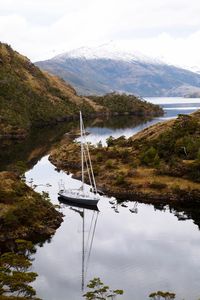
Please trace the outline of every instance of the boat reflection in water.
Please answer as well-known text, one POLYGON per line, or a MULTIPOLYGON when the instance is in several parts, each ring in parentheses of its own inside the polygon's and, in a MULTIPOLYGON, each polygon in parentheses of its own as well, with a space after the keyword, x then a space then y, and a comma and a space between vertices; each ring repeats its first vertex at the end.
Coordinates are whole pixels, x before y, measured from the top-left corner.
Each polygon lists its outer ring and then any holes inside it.
POLYGON ((70 200, 63 199, 63 197, 58 197, 59 202, 69 207, 69 209, 74 211, 74 212, 79 214, 82 219, 82 272, 81 270, 82 275, 82 279, 81 288, 82 292, 84 291, 85 287, 85 280, 86 282, 88 268, 91 255, 94 238, 96 229, 99 212, 97 205, 91 205, 83 204, 72 202, 70 202, 70 200), (86 220, 89 221, 89 214, 87 217, 87 212, 88 210, 93 211, 89 226, 89 230, 86 230, 86 220), (85 236, 86 231, 87 232, 87 236, 85 236))

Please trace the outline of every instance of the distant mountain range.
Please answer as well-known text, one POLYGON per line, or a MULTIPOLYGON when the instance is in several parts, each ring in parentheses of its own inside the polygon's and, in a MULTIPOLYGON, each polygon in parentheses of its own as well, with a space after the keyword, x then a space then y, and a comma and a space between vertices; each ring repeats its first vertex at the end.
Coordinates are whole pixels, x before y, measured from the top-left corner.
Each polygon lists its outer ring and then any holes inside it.
POLYGON ((36 65, 43 69, 48 71, 61 77, 72 85, 80 95, 86 95, 97 94, 99 95, 115 91, 118 92, 132 93, 141 96, 184 96, 189 97, 192 95, 200 96, 200 74, 165 63, 165 62, 149 58, 136 53, 136 54, 118 51, 117 49, 111 49, 106 45, 94 48, 88 48, 84 47, 65 53, 56 56, 51 59, 37 62, 36 65))

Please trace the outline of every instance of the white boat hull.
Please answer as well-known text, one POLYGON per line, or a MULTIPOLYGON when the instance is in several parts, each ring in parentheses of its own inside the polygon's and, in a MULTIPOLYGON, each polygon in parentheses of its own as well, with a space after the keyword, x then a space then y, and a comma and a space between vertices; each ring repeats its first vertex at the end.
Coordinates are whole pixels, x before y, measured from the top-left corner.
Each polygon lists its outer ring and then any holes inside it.
POLYGON ((83 204, 89 206, 96 206, 99 200, 99 199, 82 198, 79 198, 66 195, 62 193, 58 193, 59 197, 63 198, 61 199, 64 200, 80 204, 83 204))

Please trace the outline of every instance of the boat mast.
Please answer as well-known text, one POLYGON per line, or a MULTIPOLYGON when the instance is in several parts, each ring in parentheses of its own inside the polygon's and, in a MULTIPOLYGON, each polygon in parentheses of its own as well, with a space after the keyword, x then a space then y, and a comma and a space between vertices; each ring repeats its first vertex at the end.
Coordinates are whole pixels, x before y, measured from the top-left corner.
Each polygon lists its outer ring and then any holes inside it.
POLYGON ((85 279, 85 237, 84 239, 85 225, 84 217, 85 215, 85 211, 83 208, 83 218, 82 223, 83 221, 82 226, 82 291, 84 291, 85 279))
POLYGON ((81 140, 81 161, 82 177, 82 190, 84 190, 84 151, 83 146, 84 148, 83 141, 83 127, 82 114, 80 110, 80 124, 81 140))
POLYGON ((88 170, 89 177, 90 179, 90 174, 91 172, 92 182, 89 183, 92 185, 92 186, 96 194, 97 192, 96 182, 95 179, 92 165, 89 149, 88 144, 85 137, 86 137, 86 134, 84 124, 82 120, 82 130, 83 136, 85 140, 85 142, 86 150, 89 162, 89 164, 90 170, 87 166, 88 170))

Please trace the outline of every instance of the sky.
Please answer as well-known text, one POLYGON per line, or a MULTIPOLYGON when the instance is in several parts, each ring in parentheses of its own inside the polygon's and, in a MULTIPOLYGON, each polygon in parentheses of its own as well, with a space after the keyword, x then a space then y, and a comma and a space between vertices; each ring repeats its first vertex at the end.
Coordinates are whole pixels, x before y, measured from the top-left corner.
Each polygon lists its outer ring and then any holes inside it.
POLYGON ((91 47, 100 45, 105 43, 114 42, 125 52, 140 52, 148 56, 162 59, 169 63, 182 66, 200 68, 200 0, 194 0, 88 0, 0 0, 0 41, 8 43, 16 50, 30 58, 33 62, 50 58, 60 53, 66 52, 79 47, 91 47))

